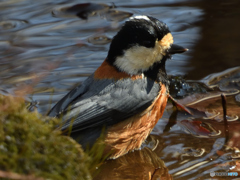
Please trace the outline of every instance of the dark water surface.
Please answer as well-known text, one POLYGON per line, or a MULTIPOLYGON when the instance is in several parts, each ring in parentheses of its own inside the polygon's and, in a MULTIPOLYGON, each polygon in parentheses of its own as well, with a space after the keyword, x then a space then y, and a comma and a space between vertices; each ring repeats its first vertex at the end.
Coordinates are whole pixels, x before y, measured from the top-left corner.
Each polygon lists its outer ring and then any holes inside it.
POLYGON ((235 172, 240 169, 237 159, 240 146, 240 125, 238 117, 240 113, 240 96, 237 92, 240 88, 240 26, 239 22, 240 16, 240 2, 235 0, 222 1, 218 0, 209 1, 205 0, 197 1, 172 0, 160 1, 155 0, 149 1, 138 1, 134 0, 122 1, 94 1, 88 6, 80 6, 82 19, 76 17, 73 12, 67 12, 65 8, 84 2, 78 1, 55 0, 51 2, 47 0, 36 1, 20 0, 6 0, 0 2, 0 88, 1 94, 13 94, 18 91, 26 91, 28 101, 36 102, 38 111, 44 114, 49 110, 51 106, 76 85, 80 83, 89 75, 95 71, 105 58, 112 38, 127 18, 133 15, 151 15, 165 22, 173 33, 175 43, 190 48, 188 52, 175 56, 167 62, 167 70, 171 80, 171 94, 184 104, 186 104, 198 111, 196 116, 189 116, 180 112, 176 113, 170 103, 168 106, 163 117, 154 129, 145 146, 141 151, 136 151, 114 161, 109 161, 100 167, 101 171, 96 179, 156 179, 160 177, 178 179, 210 179, 210 171, 226 172, 231 171, 235 172), (220 94, 223 92, 227 94, 227 103, 229 119, 234 121, 229 122, 229 136, 226 136, 225 129, 221 114, 214 117, 209 117, 222 112, 220 94))

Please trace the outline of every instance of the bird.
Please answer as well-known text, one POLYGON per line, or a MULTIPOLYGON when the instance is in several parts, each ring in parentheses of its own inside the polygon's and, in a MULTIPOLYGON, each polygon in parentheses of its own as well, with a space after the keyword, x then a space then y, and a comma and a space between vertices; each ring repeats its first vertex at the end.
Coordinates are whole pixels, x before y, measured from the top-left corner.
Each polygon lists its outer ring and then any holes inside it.
POLYGON ((108 159, 115 159, 132 151, 140 149, 142 144, 146 139, 163 114, 169 95, 169 82, 165 68, 166 61, 171 58, 173 54, 182 53, 189 50, 173 43, 173 37, 167 25, 163 22, 151 16, 141 15, 137 15, 128 19, 112 39, 107 56, 99 68, 84 81, 64 96, 47 114, 52 117, 57 117, 62 119, 61 130, 77 141, 85 148, 93 145, 103 133, 104 145, 104 154, 109 154, 108 159))

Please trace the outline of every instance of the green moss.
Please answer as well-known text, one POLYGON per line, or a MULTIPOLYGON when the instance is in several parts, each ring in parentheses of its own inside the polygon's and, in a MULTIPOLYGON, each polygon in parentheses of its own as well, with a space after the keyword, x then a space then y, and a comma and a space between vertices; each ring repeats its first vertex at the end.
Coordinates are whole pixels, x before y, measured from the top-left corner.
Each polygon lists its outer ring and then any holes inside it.
POLYGON ((54 129, 59 122, 59 119, 52 119, 42 116, 36 112, 30 112, 26 110, 23 98, 0 96, 0 171, 13 172, 27 175, 29 174, 47 179, 56 179, 60 180, 73 179, 91 179, 89 171, 92 159, 84 153, 80 145, 69 137, 61 135, 61 131, 54 129))

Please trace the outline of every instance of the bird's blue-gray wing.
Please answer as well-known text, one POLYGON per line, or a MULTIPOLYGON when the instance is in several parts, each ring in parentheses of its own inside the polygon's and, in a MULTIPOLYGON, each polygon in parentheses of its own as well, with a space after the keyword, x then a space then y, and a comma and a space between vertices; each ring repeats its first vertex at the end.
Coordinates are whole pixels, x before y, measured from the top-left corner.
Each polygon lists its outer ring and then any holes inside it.
POLYGON ((49 114, 51 116, 58 116, 62 117, 63 121, 62 129, 65 129, 71 126, 72 132, 83 130, 87 128, 103 125, 108 126, 117 123, 145 110, 148 106, 149 107, 157 96, 160 90, 160 85, 157 83, 147 78, 133 80, 129 78, 125 79, 121 79, 116 81, 112 79, 95 80, 91 75, 81 86, 77 87, 71 91, 60 101, 53 107, 49 114))

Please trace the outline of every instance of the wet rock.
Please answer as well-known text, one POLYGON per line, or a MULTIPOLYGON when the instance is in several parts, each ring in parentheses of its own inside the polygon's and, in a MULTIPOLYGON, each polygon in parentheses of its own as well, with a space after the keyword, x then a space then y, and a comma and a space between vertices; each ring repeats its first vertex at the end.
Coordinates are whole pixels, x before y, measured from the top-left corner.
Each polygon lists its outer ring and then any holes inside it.
POLYGON ((97 3, 84 3, 80 4, 77 4, 70 7, 62 7, 58 9, 57 9, 52 12, 54 16, 64 15, 64 13, 67 17, 69 15, 73 15, 77 16, 82 19, 86 20, 90 17, 95 16, 99 16, 102 18, 104 18, 109 21, 121 21, 133 15, 133 13, 117 10, 115 5, 114 4, 110 5, 97 3))
POLYGON ((31 179, 26 177, 32 176, 32 179, 40 179, 34 177, 40 177, 48 179, 56 179, 60 180, 73 179, 82 179, 86 180, 91 179, 88 167, 89 162, 89 158, 83 151, 80 145, 69 137, 61 135, 61 131, 56 130, 56 126, 59 122, 59 120, 41 116, 36 111, 31 113, 25 107, 24 98, 5 96, 0 95, 0 163, 0 179, 4 178, 21 177, 16 179, 31 179))

